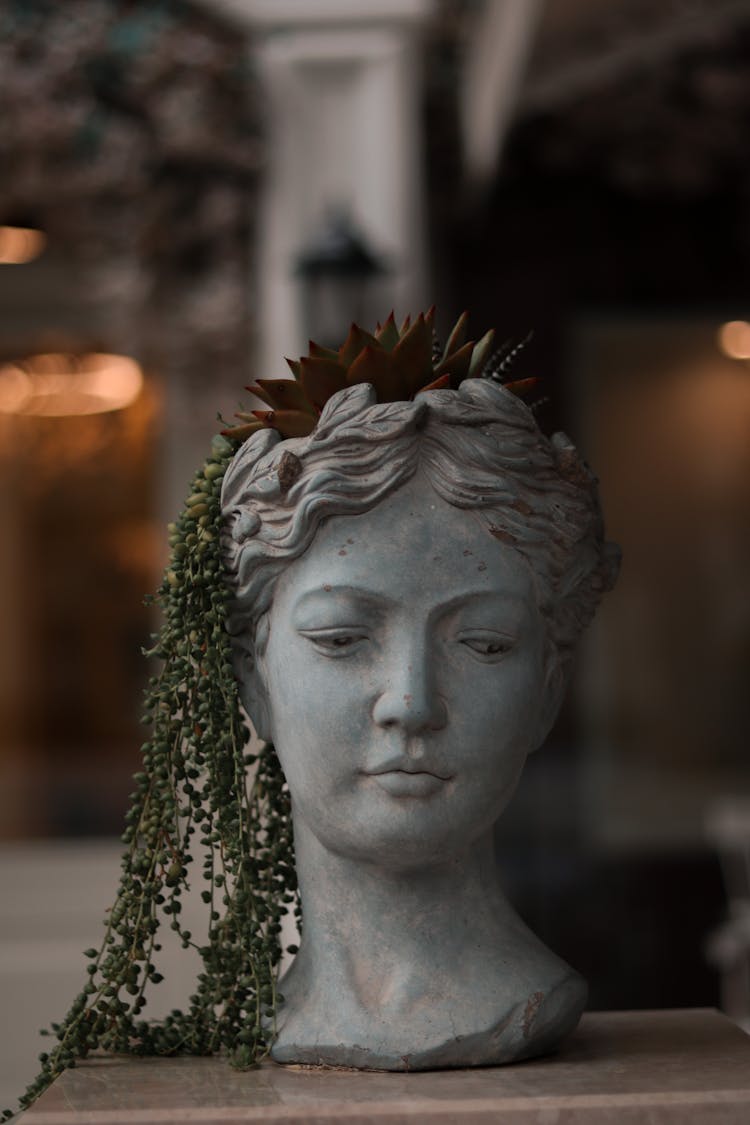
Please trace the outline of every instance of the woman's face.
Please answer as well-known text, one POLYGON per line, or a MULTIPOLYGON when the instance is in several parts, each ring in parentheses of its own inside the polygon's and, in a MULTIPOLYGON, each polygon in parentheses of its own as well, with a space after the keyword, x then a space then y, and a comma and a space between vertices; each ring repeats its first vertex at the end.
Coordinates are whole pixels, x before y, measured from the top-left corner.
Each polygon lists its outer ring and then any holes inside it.
POLYGON ((472 513, 454 508, 440 498, 420 475, 365 515, 331 518, 321 527, 309 551, 289 566, 276 585, 266 650, 259 662, 268 704, 271 733, 291 791, 294 812, 330 851, 401 869, 455 855, 491 826, 512 795, 527 754, 542 740, 555 710, 547 680, 545 632, 528 567, 514 550, 494 539, 472 513))

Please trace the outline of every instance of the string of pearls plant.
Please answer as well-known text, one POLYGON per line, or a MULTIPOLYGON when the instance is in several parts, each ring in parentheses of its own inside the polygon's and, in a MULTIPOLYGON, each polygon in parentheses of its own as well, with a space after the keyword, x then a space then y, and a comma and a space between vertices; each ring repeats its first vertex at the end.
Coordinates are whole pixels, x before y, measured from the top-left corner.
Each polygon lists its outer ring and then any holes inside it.
POLYGON ((221 481, 239 441, 215 437, 211 455, 194 477, 191 493, 177 522, 169 526, 171 558, 155 600, 163 611, 164 623, 148 655, 161 659, 161 671, 148 682, 143 720, 152 726, 152 738, 142 746, 143 759, 122 838, 125 845, 117 896, 105 919, 105 935, 100 949, 87 949, 87 980, 62 1022, 51 1027, 54 1044, 40 1056, 41 1070, 20 1100, 21 1108, 29 1107, 62 1071, 95 1049, 140 1054, 210 1054, 224 1049, 236 1067, 249 1067, 266 1055, 273 1039, 282 914, 292 907, 300 917, 294 865, 289 796, 273 747, 266 744, 256 755, 247 751, 249 733, 241 711, 224 621, 228 597, 219 547, 221 481), (146 1003, 145 988, 163 979, 157 969, 160 926, 167 924, 185 947, 197 947, 203 963, 189 1007, 157 1022, 140 1018, 146 1003), (206 888, 200 893, 208 913, 207 942, 199 946, 181 921, 182 898, 196 853, 202 858, 206 888))

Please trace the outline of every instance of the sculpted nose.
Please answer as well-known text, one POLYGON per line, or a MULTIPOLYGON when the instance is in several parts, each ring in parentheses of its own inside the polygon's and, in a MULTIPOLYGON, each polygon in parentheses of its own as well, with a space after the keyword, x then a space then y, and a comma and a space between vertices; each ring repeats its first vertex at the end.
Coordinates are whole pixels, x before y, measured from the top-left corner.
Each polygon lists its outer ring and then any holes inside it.
POLYGON ((382 727, 399 727, 411 735, 424 730, 438 730, 445 726, 447 721, 446 705, 438 689, 428 653, 419 653, 412 656, 391 671, 388 682, 376 701, 373 710, 373 720, 382 727))

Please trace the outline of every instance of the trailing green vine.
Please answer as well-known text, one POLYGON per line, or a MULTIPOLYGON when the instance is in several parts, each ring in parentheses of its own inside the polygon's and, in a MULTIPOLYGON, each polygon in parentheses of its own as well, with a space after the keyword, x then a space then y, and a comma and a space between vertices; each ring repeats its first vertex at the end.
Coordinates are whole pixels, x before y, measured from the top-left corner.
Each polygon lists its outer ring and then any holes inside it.
POLYGON ((154 600, 163 609, 163 625, 147 655, 160 659, 162 669, 148 681, 143 719, 153 730, 142 749, 143 763, 127 813, 121 874, 116 899, 105 920, 105 936, 99 949, 89 949, 86 981, 63 1021, 50 1027, 55 1043, 40 1056, 41 1070, 19 1101, 22 1108, 30 1106, 62 1071, 95 1049, 140 1054, 208 1054, 225 1051, 236 1066, 249 1067, 267 1054, 273 1039, 282 916, 292 906, 299 917, 288 792, 273 747, 265 744, 256 755, 248 750, 249 732, 240 707, 225 619, 229 597, 219 548, 221 480, 239 442, 219 436, 214 440, 210 457, 196 474, 180 519, 169 526, 171 558, 154 600), (198 948, 203 964, 189 1008, 154 1022, 143 1018, 147 986, 158 984, 159 928, 166 923, 185 947, 198 948), (206 885, 201 895, 209 919, 203 944, 181 922, 182 901, 190 871, 201 862, 206 885))

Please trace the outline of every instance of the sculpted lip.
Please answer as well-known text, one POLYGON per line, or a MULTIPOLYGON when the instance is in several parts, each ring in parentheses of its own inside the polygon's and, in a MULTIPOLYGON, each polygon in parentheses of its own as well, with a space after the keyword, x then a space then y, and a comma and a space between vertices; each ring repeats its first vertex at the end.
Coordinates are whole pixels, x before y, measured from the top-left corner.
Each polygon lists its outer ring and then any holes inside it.
POLYGON ((392 796, 397 797, 427 797, 437 792, 450 780, 450 776, 441 775, 431 770, 420 768, 422 764, 399 756, 363 773, 374 780, 379 787, 392 796))

